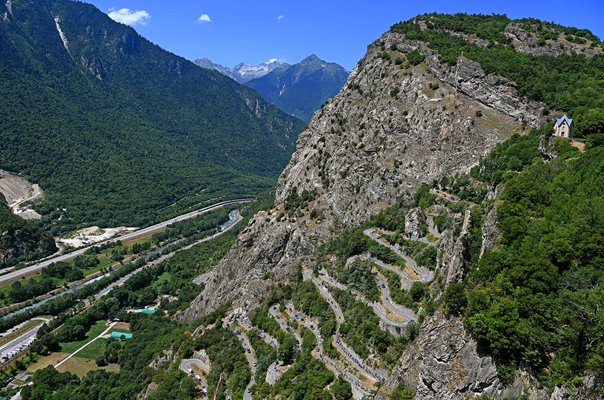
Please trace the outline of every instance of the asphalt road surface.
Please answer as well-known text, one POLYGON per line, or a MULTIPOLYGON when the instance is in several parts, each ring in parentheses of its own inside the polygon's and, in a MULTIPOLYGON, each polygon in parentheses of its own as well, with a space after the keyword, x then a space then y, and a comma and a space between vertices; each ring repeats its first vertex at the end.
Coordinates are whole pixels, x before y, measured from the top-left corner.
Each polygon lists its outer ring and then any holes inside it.
POLYGON ((252 400, 251 389, 256 383, 255 378, 257 367, 257 361, 255 351, 250 342, 246 332, 238 326, 234 325, 230 325, 229 328, 231 331, 235 333, 238 339, 241 343, 245 351, 245 356, 251 370, 251 379, 246 387, 244 395, 243 400, 252 400))
MULTIPOLYGON (((11 358, 27 347, 35 340, 37 332, 43 324, 40 324, 20 336, 1 346, 0 347, 0 362, 3 362, 11 358)), ((44 322, 48 322, 49 320, 43 319, 44 322)))
MULTIPOLYGON (((122 285, 133 275, 144 269, 151 267, 171 257, 178 252, 184 250, 188 249, 198 244, 212 240, 221 235, 227 232, 239 223, 243 219, 239 214, 231 220, 229 224, 220 231, 208 237, 201 239, 182 248, 178 248, 171 252, 163 255, 159 258, 146 264, 107 286, 94 295, 95 299, 102 297, 108 293, 114 288, 122 285)), ((34 340, 39 327, 37 327, 8 343, 4 346, 0 347, 0 361, 4 361, 11 358, 20 351, 28 347, 34 340)), ((41 302, 29 307, 38 307, 44 302, 41 302)), ((68 361, 65 358, 61 363, 68 361)), ((38 317, 32 319, 42 319, 38 317)))
POLYGON ((432 281, 434 277, 434 272, 422 267, 418 266, 414 259, 410 257, 402 251, 399 245, 392 245, 378 234, 374 229, 366 229, 363 233, 368 237, 373 240, 384 246, 388 247, 404 260, 414 272, 420 276, 419 282, 428 283, 432 281))
MULTIPOLYGON (((322 270, 319 279, 329 285, 342 290, 349 290, 356 296, 356 300, 372 308, 375 314, 386 324, 395 327, 404 327, 408 324, 408 320, 410 320, 409 315, 414 315, 411 310, 406 310, 412 314, 401 312, 398 307, 388 307, 390 311, 402 318, 406 322, 399 322, 389 319, 385 312, 385 308, 382 304, 368 300, 362 293, 357 290, 349 288, 330 277, 325 270, 322 270)), ((388 293, 384 297, 384 290, 387 289, 386 283, 378 276, 376 276, 376 284, 380 285, 382 298, 386 306, 389 306, 392 302, 388 293)))
POLYGON ((183 359, 179 365, 179 369, 188 374, 190 373, 188 370, 195 366, 209 374, 210 370, 209 366, 205 364, 202 360, 194 358, 191 359, 183 359))
POLYGON ((371 390, 364 385, 355 375, 348 371, 346 367, 341 364, 339 360, 335 360, 331 358, 325 353, 323 345, 323 339, 319 330, 317 321, 314 320, 291 307, 290 311, 293 315, 297 315, 301 316, 300 320, 303 325, 307 328, 315 335, 317 342, 317 347, 312 353, 313 357, 323 362, 327 368, 337 376, 341 377, 351 384, 354 399, 357 400, 372 396, 371 390))
POLYGON ((390 310, 395 313, 399 315, 408 321, 417 321, 418 316, 411 310, 403 306, 398 304, 393 301, 390 295, 389 288, 387 282, 378 275, 376 275, 376 280, 380 287, 380 291, 381 297, 390 310))

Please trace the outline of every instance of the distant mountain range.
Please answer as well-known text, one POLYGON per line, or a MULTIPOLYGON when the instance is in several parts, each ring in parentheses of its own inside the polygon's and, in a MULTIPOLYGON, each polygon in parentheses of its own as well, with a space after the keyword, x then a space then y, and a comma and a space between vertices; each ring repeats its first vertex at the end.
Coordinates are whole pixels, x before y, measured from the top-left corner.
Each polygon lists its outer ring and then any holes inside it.
POLYGON ((275 61, 254 66, 239 64, 232 69, 215 63, 206 58, 195 61, 197 65, 218 71, 256 90, 265 100, 291 115, 308 122, 314 113, 328 99, 337 94, 347 80, 348 72, 342 67, 335 63, 328 63, 313 54, 296 64, 292 65, 275 61))
POLYGON ((259 78, 250 81, 245 84, 254 89, 268 102, 275 105, 287 113, 308 122, 316 110, 330 98, 336 95, 347 81, 348 73, 344 68, 335 63, 327 63, 313 54, 295 65, 279 66, 269 73, 259 78))
POLYGON ((278 67, 288 64, 278 62, 277 60, 269 60, 268 62, 255 66, 243 63, 237 64, 233 69, 213 62, 207 58, 203 58, 193 61, 198 65, 204 68, 215 70, 231 78, 240 83, 245 83, 249 81, 263 76, 269 73, 278 67))
POLYGON ((81 224, 109 226, 146 224, 157 218, 172 215, 208 199, 256 193, 272 184, 289 159, 304 123, 267 103, 255 92, 218 73, 204 69, 151 43, 128 26, 115 22, 92 5, 68 0, 25 1, 0 2, 0 168, 21 173, 44 189, 47 198, 40 208, 46 223, 59 221, 61 231, 81 224))

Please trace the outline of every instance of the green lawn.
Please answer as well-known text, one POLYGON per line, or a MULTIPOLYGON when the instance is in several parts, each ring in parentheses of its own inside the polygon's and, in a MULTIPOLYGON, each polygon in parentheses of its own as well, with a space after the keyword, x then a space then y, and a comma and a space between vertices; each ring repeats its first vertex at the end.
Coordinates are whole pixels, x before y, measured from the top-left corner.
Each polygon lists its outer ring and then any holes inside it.
MULTIPOLYGON (((83 345, 91 340, 96 337, 106 329, 104 320, 96 322, 90 329, 86 335, 86 339, 79 341, 65 343, 61 343, 61 348, 59 352, 72 353, 83 345)), ((94 342, 91 346, 95 346, 94 342)))
POLYGON ((8 296, 8 294, 11 288, 11 286, 13 282, 11 282, 11 283, 0 286, 0 293, 2 293, 6 296, 8 296))
POLYGON ((158 288, 163 282, 170 281, 172 278, 172 274, 169 272, 164 272, 153 282, 152 287, 158 288))
POLYGON ((100 256, 99 263, 99 264, 94 267, 86 269, 82 269, 82 271, 86 277, 100 271, 101 269, 106 268, 114 264, 116 262, 108 258, 101 258, 100 256))
POLYGON ((77 357, 85 358, 87 359, 96 360, 99 355, 102 355, 109 340, 101 338, 95 341, 77 353, 77 357))

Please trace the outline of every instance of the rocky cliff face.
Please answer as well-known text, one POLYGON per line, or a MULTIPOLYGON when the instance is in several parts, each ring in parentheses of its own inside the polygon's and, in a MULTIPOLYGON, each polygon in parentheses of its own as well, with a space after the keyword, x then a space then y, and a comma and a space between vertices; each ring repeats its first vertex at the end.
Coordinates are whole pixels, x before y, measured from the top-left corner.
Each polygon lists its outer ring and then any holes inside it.
MULTIPOLYGON (((214 270, 203 292, 183 315, 189 320, 204 315, 230 299, 245 309, 251 309, 270 285, 283 280, 299 266, 312 261, 314 250, 344 227, 355 226, 401 198, 410 197, 420 185, 460 172, 465 172, 498 143, 527 127, 539 125, 542 121, 540 104, 520 98, 512 83, 500 77, 486 74, 479 65, 467 59, 459 59, 457 67, 440 64, 437 56, 422 43, 405 39, 401 34, 387 33, 368 47, 367 53, 352 72, 344 89, 314 115, 308 128, 302 133, 290 162, 279 178, 274 209, 256 214, 239 238, 236 244, 214 270), (311 193, 309 203, 293 212, 285 206, 293 194, 311 193), (425 57, 424 62, 412 67, 404 60, 410 51, 420 51, 425 57)), ((504 394, 509 389, 498 381, 493 360, 479 356, 475 345, 460 322, 438 314, 424 322, 417 343, 404 354, 392 380, 385 385, 385 391, 402 381, 417 389, 419 398, 461 398, 483 394, 504 394)), ((441 240, 439 261, 446 284, 457 281, 463 276, 460 254, 463 250, 461 240, 449 234, 441 240)), ((465 230, 472 223, 468 214, 464 223, 465 230)), ((409 229, 413 228, 413 216, 409 215, 409 229)))
MULTIPOLYGON (((537 24, 526 21, 522 23, 519 21, 512 21, 505 28, 503 33, 509 40, 515 51, 536 56, 554 56, 578 54, 590 57, 603 53, 603 49, 591 38, 576 37, 571 34, 566 34, 555 26, 544 24, 537 24)), ((462 38, 468 42, 472 43, 484 48, 488 47, 493 44, 491 41, 471 34, 449 30, 445 30, 449 35, 462 38)), ((426 25, 422 20, 418 23, 425 29, 426 25)))
POLYGON ((456 318, 452 319, 445 317, 442 313, 438 313, 423 324, 417 341, 404 353, 399 365, 385 384, 377 399, 388 399, 387 393, 393 390, 401 383, 414 388, 418 399, 437 399, 441 400, 466 399, 473 399, 480 394, 494 395, 498 398, 519 396, 524 388, 520 379, 510 385, 503 385, 498 378, 495 365, 491 358, 480 356, 477 351, 476 344, 463 327, 463 322, 456 318))
MULTIPOLYGON (((190 320, 207 313, 230 299, 241 312, 252 309, 273 284, 286 280, 298 266, 313 264, 315 250, 344 228, 355 226, 401 198, 409 198, 421 184, 466 171, 497 144, 512 134, 544 123, 542 104, 519 97, 514 82, 485 72, 478 63, 460 56, 454 66, 444 64, 423 42, 410 40, 398 33, 387 33, 369 47, 366 55, 356 66, 343 90, 314 114, 307 130, 300 136, 295 153, 279 180, 274 209, 256 214, 236 244, 210 275, 204 290, 183 316, 190 320), (420 52, 422 61, 412 66, 409 54, 420 52)), ((602 399, 596 379, 587 375, 577 387, 542 388, 527 372, 519 371, 510 383, 502 382, 492 358, 480 352, 475 341, 465 329, 462 320, 437 312, 422 322, 416 339, 404 352, 377 394, 377 398, 386 400, 401 383, 413 389, 417 399, 525 398, 533 400, 602 399)), ((481 222, 482 244, 480 255, 496 247, 500 233, 496 223, 497 208, 486 210, 483 221, 474 221, 470 212, 454 214, 456 230, 440 229, 433 219, 440 214, 442 204, 434 204, 431 209, 411 209, 404 218, 405 237, 421 239, 427 232, 438 239, 436 276, 429 288, 432 298, 438 300, 448 285, 463 279, 467 262, 463 260, 468 242, 476 232, 471 225, 481 222)), ((525 24, 506 22, 504 33, 516 51, 534 55, 559 55, 576 53, 591 56, 601 51, 599 47, 559 32, 556 39, 545 39, 525 24)), ((450 34, 484 47, 490 46, 488 40, 464 33, 446 31, 450 34)), ((499 188, 494 188, 487 198, 495 201, 499 188)))
POLYGON ((467 170, 498 143, 527 126, 536 126, 542 121, 540 104, 518 98, 512 83, 500 77, 485 74, 478 64, 466 59, 460 60, 458 68, 440 64, 437 56, 421 42, 406 40, 403 35, 387 33, 368 47, 367 53, 352 72, 344 89, 315 114, 308 128, 300 136, 295 153, 279 180, 274 209, 256 215, 242 234, 234 247, 216 268, 204 291, 185 313, 188 320, 203 315, 228 300, 236 297, 240 303, 254 303, 255 294, 275 281, 262 279, 269 270, 278 278, 287 276, 295 266, 308 260, 317 246, 330 238, 338 229, 356 225, 402 197, 409 197, 420 185, 448 175, 467 170), (286 199, 294 192, 299 194, 306 190, 316 194, 304 213, 289 217, 283 212, 286 199), (411 50, 418 50, 426 56, 425 61, 417 66, 394 63, 395 58, 403 58, 411 50), (389 60, 383 57, 384 52, 389 53, 389 60))
POLYGON ((527 372, 519 371, 511 384, 505 384, 498 378, 496 366, 491 357, 482 355, 478 352, 476 343, 464 328, 463 323, 459 318, 447 317, 439 311, 434 316, 428 319, 422 324, 418 338, 404 353, 399 364, 376 396, 376 400, 388 400, 390 394, 401 383, 414 389, 417 399, 428 400, 445 400, 474 399, 482 395, 492 398, 526 398, 532 400, 602 399, 594 376, 586 376, 578 387, 570 388, 563 386, 555 388, 551 394, 546 388, 541 387, 527 372))

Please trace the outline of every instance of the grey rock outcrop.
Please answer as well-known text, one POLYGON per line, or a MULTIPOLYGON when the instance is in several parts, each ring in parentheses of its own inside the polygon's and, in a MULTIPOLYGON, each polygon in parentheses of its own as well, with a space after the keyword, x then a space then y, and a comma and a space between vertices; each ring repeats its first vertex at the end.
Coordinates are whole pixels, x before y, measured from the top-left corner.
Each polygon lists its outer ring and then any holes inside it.
POLYGON ((147 386, 145 388, 142 392, 138 394, 137 399, 139 400, 143 400, 148 398, 152 394, 156 391, 159 386, 156 382, 152 382, 147 386))
MULTIPOLYGON (((573 38, 572 35, 565 33, 558 27, 547 24, 539 23, 539 25, 526 21, 522 22, 518 21, 512 21, 505 28, 503 33, 509 42, 503 43, 479 37, 476 34, 456 31, 448 29, 443 29, 444 32, 451 36, 459 38, 483 48, 485 48, 495 45, 511 45, 515 51, 536 56, 552 56, 556 57, 565 54, 569 55, 578 54, 590 57, 604 53, 604 49, 599 42, 595 42, 591 39, 586 37, 579 37, 573 38), (543 31, 548 39, 542 39, 538 34, 539 31, 543 31)), ((421 30, 427 30, 428 26, 422 18, 419 18, 414 21, 419 26, 421 30)))
POLYGON ((226 301, 237 297, 239 303, 254 304, 254 293, 262 293, 273 282, 283 279, 311 256, 317 246, 330 238, 338 229, 356 225, 403 197, 408 197, 423 183, 428 183, 454 173, 465 172, 497 144, 514 133, 522 131, 522 121, 534 126, 540 119, 540 107, 523 107, 510 84, 501 78, 489 76, 475 66, 462 69, 458 77, 484 89, 462 90, 463 85, 453 86, 455 71, 439 63, 438 58, 420 42, 408 41, 402 35, 387 33, 369 47, 367 54, 352 72, 345 88, 314 115, 307 129, 301 134, 290 162, 280 177, 276 193, 276 205, 273 210, 256 215, 231 250, 215 269, 203 292, 183 315, 190 320, 207 313, 226 301), (283 217, 283 202, 294 192, 301 194, 305 190, 318 193, 302 218, 283 217), (389 48, 394 42, 399 50, 393 51, 392 58, 404 57, 404 52, 419 49, 427 55, 425 63, 405 70, 395 63, 378 57, 383 47, 389 48), (269 270, 274 277, 268 281, 261 279, 269 270), (310 212, 321 217, 310 218, 310 212))
MULTIPOLYGON (((409 198, 419 186, 452 174, 466 172, 496 145, 512 134, 539 125, 544 121, 542 104, 518 96, 514 83, 501 77, 488 74, 475 62, 461 56, 455 67, 440 63, 438 55, 421 42, 410 40, 399 34, 387 33, 367 48, 367 54, 351 73, 344 89, 315 113, 307 129, 301 134, 290 162, 279 178, 274 209, 255 214, 232 248, 211 273, 203 277, 205 288, 182 316, 188 321, 203 316, 230 300, 242 313, 252 309, 272 285, 287 280, 298 267, 312 264, 314 251, 344 228, 355 226, 401 198, 409 198), (313 194, 312 199, 295 210, 285 208, 288 198, 306 191, 313 194), (426 56, 424 62, 411 68, 394 61, 404 59, 414 49, 426 56)), ((496 398, 508 398, 525 394, 532 400, 559 400, 578 395, 596 399, 588 376, 579 392, 561 386, 552 394, 542 388, 526 373, 519 372, 511 385, 502 383, 498 377, 494 361, 478 352, 476 343, 465 329, 460 319, 438 312, 423 322, 416 341, 404 352, 397 367, 377 395, 384 400, 401 382, 414 389, 420 399, 472 399, 484 394, 496 398)), ((431 285, 431 292, 442 293, 448 284, 460 281, 464 274, 464 238, 472 223, 469 212, 453 215, 457 223, 464 223, 458 236, 450 229, 435 233, 440 239, 437 254, 437 269, 440 275, 431 285)), ((492 208, 484 221, 482 253, 492 249, 500 235, 496 225, 496 209, 492 208)), ((418 210, 413 210, 405 217, 405 232, 411 238, 419 238, 423 219, 418 210)))
POLYGON ((433 282, 433 289, 445 289, 449 284, 461 281, 465 274, 463 253, 464 249, 464 240, 472 223, 470 211, 466 210, 463 217, 462 227, 458 236, 454 237, 452 230, 445 231, 441 237, 437 254, 437 266, 440 276, 444 277, 444 286, 437 281, 433 282))
POLYGON ((590 57, 598 54, 602 54, 602 48, 590 45, 593 43, 589 40, 582 44, 569 41, 565 34, 555 32, 559 37, 555 40, 545 40, 541 42, 535 33, 527 31, 522 25, 516 22, 511 22, 505 29, 504 34, 511 39, 513 45, 516 51, 537 56, 559 56, 563 54, 581 54, 590 57))
POLYGON ((255 215, 246 228, 239 236, 236 243, 216 268, 205 277, 206 289, 185 312, 185 318, 191 320, 203 315, 237 295, 239 305, 246 309, 254 307, 258 299, 267 292, 272 283, 286 280, 304 260, 304 256, 321 243, 323 238, 328 236, 328 228, 326 224, 318 224, 310 218, 301 218, 295 221, 280 221, 282 205, 268 212, 264 211, 255 215))
POLYGON ((474 34, 468 34, 463 32, 459 32, 450 30, 445 30, 445 32, 452 36, 461 38, 470 43, 472 43, 484 48, 488 47, 491 43, 489 40, 483 39, 474 34))
POLYGON ((425 216, 423 216, 420 208, 414 208, 409 211, 405 217, 405 235, 409 238, 414 239, 418 239, 424 236, 421 231, 421 226, 422 216, 425 221, 425 216))
POLYGON ((602 399, 597 381, 593 376, 585 376, 580 387, 572 388, 564 386, 556 387, 550 395, 547 389, 542 387, 527 373, 521 370, 517 372, 511 384, 505 384, 498 378, 496 366, 492 358, 478 353, 476 343, 464 328, 462 320, 456 317, 447 317, 442 312, 438 312, 422 324, 417 340, 403 353, 400 362, 376 396, 376 400, 388 400, 390 395, 401 383, 414 389, 417 399, 428 400, 450 400, 473 399, 482 395, 497 399, 510 399, 525 396, 530 400, 541 400, 602 399))
POLYGON ((424 400, 448 400, 473 399, 482 394, 491 395, 501 398, 520 396, 524 386, 519 378, 511 385, 505 385, 500 382, 494 362, 490 357, 484 357, 478 354, 476 343, 463 327, 463 322, 457 318, 448 318, 439 312, 422 324, 417 340, 403 355, 399 365, 393 372, 378 395, 377 399, 388 399, 387 393, 392 392, 401 382, 415 390, 416 398, 424 400))
POLYGON ((149 367, 157 370, 164 369, 168 366, 175 360, 178 355, 173 352, 175 351, 171 348, 165 350, 151 361, 149 364, 149 367))
POLYGON ((603 397, 601 393, 599 384, 594 376, 588 375, 583 378, 580 386, 572 388, 565 386, 557 386, 552 393, 549 400, 561 400, 584 399, 602 400, 603 397))
POLYGON ((497 225, 497 210, 495 206, 493 206, 484 219, 482 227, 482 242, 479 256, 481 259, 485 252, 490 251, 494 249, 497 241, 501 236, 501 233, 497 225))
POLYGON ((440 62, 440 57, 437 52, 430 50, 423 42, 419 41, 400 39, 404 36, 394 33, 385 33, 380 40, 385 48, 395 46, 401 51, 406 53, 418 49, 425 55, 425 63, 429 72, 440 81, 445 82, 452 86, 454 90, 469 97, 483 105, 488 109, 496 110, 519 121, 531 127, 536 127, 545 121, 542 114, 543 104, 518 95, 515 83, 501 76, 486 73, 480 64, 463 56, 458 57, 455 67, 440 62))

